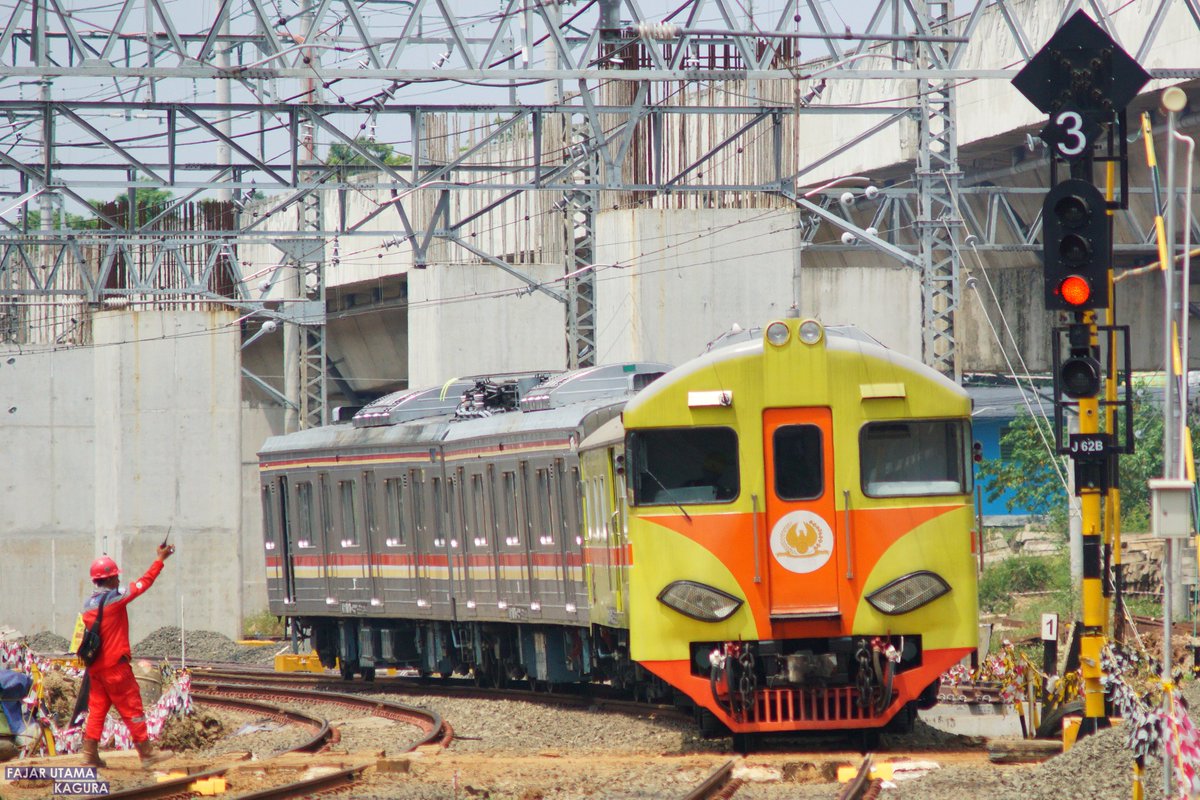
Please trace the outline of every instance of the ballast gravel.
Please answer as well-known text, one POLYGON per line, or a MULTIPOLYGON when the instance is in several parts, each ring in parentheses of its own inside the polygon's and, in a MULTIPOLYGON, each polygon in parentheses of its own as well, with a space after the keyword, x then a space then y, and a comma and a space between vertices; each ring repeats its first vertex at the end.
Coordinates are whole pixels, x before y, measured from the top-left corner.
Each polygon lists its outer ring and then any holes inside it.
POLYGON ((188 630, 184 633, 176 626, 167 626, 156 630, 131 647, 135 658, 185 658, 190 662, 231 662, 253 664, 271 664, 277 651, 291 647, 278 643, 252 646, 242 645, 219 633, 202 630, 188 630))

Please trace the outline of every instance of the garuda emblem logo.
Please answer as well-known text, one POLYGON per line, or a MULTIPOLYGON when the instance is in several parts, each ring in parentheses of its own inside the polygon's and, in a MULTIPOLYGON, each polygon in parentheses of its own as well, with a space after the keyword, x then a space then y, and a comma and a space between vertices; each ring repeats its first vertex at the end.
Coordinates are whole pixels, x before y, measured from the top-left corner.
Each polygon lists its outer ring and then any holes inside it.
POLYGON ((772 554, 780 565, 790 571, 803 574, 815 571, 827 563, 833 551, 833 531, 824 519, 810 511, 793 511, 780 518, 772 528, 770 542, 772 554))

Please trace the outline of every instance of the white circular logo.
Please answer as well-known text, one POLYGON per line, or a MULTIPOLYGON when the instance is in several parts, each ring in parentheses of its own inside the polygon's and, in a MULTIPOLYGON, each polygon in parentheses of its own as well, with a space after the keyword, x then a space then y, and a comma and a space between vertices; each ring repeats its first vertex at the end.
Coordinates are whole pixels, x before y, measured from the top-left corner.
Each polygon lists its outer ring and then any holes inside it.
POLYGON ((821 517, 813 512, 800 510, 790 512, 779 519, 771 530, 770 545, 773 556, 782 567, 794 573, 811 573, 823 567, 829 560, 833 552, 834 536, 830 525, 821 517))

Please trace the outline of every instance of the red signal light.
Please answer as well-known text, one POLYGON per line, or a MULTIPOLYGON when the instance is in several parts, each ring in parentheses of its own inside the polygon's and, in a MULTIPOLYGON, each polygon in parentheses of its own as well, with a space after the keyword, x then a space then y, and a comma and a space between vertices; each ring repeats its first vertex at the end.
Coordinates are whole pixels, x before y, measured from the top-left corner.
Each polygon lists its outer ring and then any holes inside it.
POLYGON ((1082 306, 1088 303, 1092 293, 1090 283, 1083 277, 1076 275, 1070 275, 1063 280, 1059 287, 1059 294, 1065 302, 1072 306, 1082 306))

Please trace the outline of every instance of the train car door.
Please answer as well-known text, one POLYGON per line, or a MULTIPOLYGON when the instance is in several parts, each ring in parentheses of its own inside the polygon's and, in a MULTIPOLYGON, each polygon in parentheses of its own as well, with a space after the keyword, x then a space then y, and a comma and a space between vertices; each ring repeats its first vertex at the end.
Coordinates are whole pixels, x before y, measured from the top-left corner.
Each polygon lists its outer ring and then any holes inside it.
POLYGON ((319 546, 320 574, 324 583, 326 602, 337 597, 338 569, 334 561, 334 547, 337 540, 334 524, 334 510, 332 489, 330 476, 326 473, 321 473, 318 480, 319 490, 320 522, 321 542, 319 546))
POLYGON ((364 571, 369 593, 369 603, 372 608, 378 608, 382 605, 381 580, 381 566, 379 558, 382 542, 380 533, 377 483, 375 473, 372 469, 362 472, 363 498, 363 517, 365 536, 364 548, 365 567, 364 571))
MULTIPOLYGON (((414 613, 419 595, 417 588, 418 573, 416 564, 417 554, 415 526, 411 520, 413 497, 409 478, 401 474, 384 478, 384 491, 386 534, 383 540, 384 549, 379 558, 383 565, 382 577, 386 595, 385 602, 398 604, 399 613, 410 615, 414 613)), ((397 607, 389 604, 389 611, 396 611, 397 607)))
POLYGON ((272 599, 277 598, 286 605, 290 605, 295 599, 295 583, 294 564, 292 559, 293 539, 288 511, 288 480, 286 476, 280 476, 275 482, 264 485, 264 524, 268 532, 267 547, 274 551, 268 554, 268 564, 274 564, 273 576, 277 583, 277 592, 271 595, 272 599))
POLYGON ((338 535, 336 549, 330 544, 330 563, 336 571, 336 597, 343 613, 362 613, 366 611, 373 595, 370 583, 369 548, 364 533, 359 486, 352 475, 340 475, 337 484, 338 508, 338 535))
POLYGON ((766 521, 765 530, 771 615, 774 619, 835 617, 839 614, 838 591, 840 566, 833 481, 832 415, 828 408, 765 409, 764 416, 764 441, 766 488, 766 521))
POLYGON ((573 480, 568 483, 567 476, 568 472, 564 459, 556 459, 554 463, 554 488, 555 502, 559 511, 554 535, 558 538, 557 557, 561 559, 561 579, 562 599, 564 606, 577 607, 577 584, 579 580, 575 564, 582 547, 576 540, 579 528, 579 521, 573 494, 569 488, 578 484, 578 469, 573 467, 569 470, 573 480))

